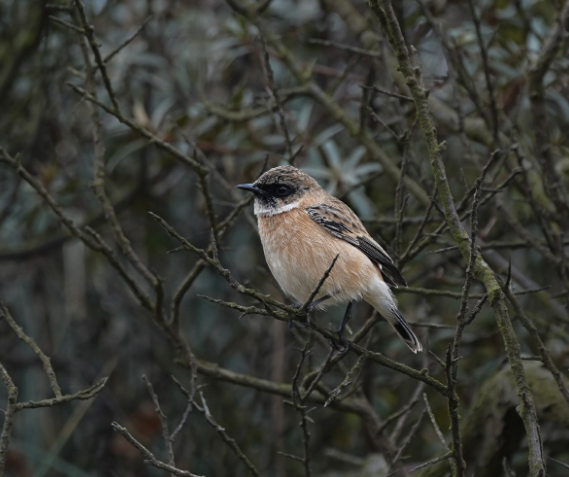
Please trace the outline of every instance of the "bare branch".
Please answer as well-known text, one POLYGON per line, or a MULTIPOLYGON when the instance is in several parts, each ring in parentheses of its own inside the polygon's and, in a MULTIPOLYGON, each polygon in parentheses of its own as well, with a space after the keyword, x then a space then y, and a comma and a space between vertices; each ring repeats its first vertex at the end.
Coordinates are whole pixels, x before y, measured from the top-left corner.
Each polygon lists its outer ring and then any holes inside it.
MULTIPOLYGON (((466 260, 471 256, 468 237, 461 224, 447 179, 442 155, 445 145, 438 142, 435 128, 427 100, 427 94, 423 87, 419 68, 412 66, 399 23, 389 0, 370 0, 370 7, 378 18, 395 52, 399 66, 407 82, 416 106, 419 122, 428 151, 435 180, 443 208, 446 220, 453 238, 466 260)), ((499 327, 513 372, 516 377, 516 383, 521 402, 520 413, 528 436, 530 469, 532 477, 538 477, 545 474, 545 462, 536 411, 520 357, 520 346, 508 316, 502 291, 490 267, 478 253, 473 265, 474 275, 484 283, 488 293, 490 303, 494 309, 499 327)))
POLYGON ((197 410, 203 415, 208 423, 215 429, 222 439, 246 466, 252 476, 260 477, 260 474, 256 468, 251 462, 250 460, 243 452, 237 444, 236 441, 227 434, 224 428, 217 423, 212 416, 202 392, 200 390, 201 407, 195 400, 191 402, 197 410))
POLYGON ((4 411, 4 421, 2 431, 0 435, 0 475, 3 475, 6 463, 8 448, 10 441, 14 416, 17 410, 18 389, 13 382, 10 376, 2 364, 0 362, 0 376, 7 389, 8 397, 7 407, 4 411))
POLYGON ((22 328, 15 322, 8 309, 2 301, 0 301, 0 317, 5 319, 21 341, 25 342, 34 352, 41 361, 48 378, 52 390, 56 398, 62 398, 62 393, 54 371, 52 367, 50 358, 46 355, 42 351, 34 340, 34 339, 25 334, 22 328))
POLYGON ((155 410, 159 417, 162 429, 162 434, 165 444, 168 456, 168 463, 170 466, 175 467, 175 458, 173 448, 173 439, 170 434, 168 424, 167 417, 162 410, 157 396, 152 385, 145 375, 143 375, 142 378, 145 383, 147 388, 155 407, 155 410))
POLYGON ((188 471, 179 469, 156 459, 154 455, 130 434, 126 428, 121 426, 117 422, 112 422, 112 429, 120 434, 141 453, 144 458, 144 463, 182 477, 202 477, 204 476, 199 476, 188 471))
POLYGON ((123 49, 131 43, 142 31, 153 17, 153 15, 149 15, 133 34, 126 38, 123 42, 107 55, 104 57, 103 61, 106 65, 109 61, 123 49))
POLYGON ((99 48, 99 44, 95 38, 93 26, 89 23, 85 13, 83 3, 79 0, 74 0, 74 4, 85 35, 92 51, 98 68, 101 72, 104 84, 112 104, 115 111, 120 114, 120 107, 111 83, 106 67, 105 62, 102 57, 99 48))

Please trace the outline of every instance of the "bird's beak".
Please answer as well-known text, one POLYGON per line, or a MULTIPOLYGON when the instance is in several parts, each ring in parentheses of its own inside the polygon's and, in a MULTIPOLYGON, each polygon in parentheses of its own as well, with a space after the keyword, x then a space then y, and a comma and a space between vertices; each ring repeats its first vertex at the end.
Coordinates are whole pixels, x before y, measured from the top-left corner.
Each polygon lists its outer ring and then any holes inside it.
POLYGON ((262 192, 261 189, 257 188, 254 184, 250 183, 251 184, 242 184, 235 186, 240 189, 252 192, 256 194, 260 194, 262 192))

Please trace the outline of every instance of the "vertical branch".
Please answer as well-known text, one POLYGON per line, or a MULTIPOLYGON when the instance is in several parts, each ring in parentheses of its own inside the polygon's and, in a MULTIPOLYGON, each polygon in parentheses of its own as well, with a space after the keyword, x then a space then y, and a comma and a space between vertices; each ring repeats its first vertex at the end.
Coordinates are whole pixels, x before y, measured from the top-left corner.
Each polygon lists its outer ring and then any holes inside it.
POLYGON ((203 194, 206 205, 207 214, 214 240, 219 243, 220 241, 219 232, 219 228, 218 219, 213 202, 213 198, 208 180, 208 174, 199 174, 198 176, 202 193, 203 194))
POLYGON ((18 390, 4 366, 0 362, 0 377, 7 389, 8 395, 8 399, 7 406, 3 413, 4 415, 4 421, 2 431, 0 435, 0 476, 2 476, 4 472, 13 423, 14 416, 16 412, 17 401, 18 397, 18 390))
POLYGON ((310 432, 308 428, 308 422, 307 413, 306 409, 301 409, 301 426, 303 433, 304 457, 304 465, 305 473, 306 477, 311 477, 311 467, 310 444, 310 432))
POLYGON ((202 404, 201 406, 194 400, 192 403, 197 410, 204 416, 206 420, 218 433, 222 439, 237 456, 246 466, 250 474, 256 477, 260 477, 260 473, 247 456, 245 455, 237 444, 235 440, 228 435, 223 427, 218 424, 214 419, 210 411, 202 392, 199 392, 202 404))
MULTIPOLYGON (((408 404, 406 404, 398 414, 396 423, 390 437, 393 442, 396 442, 399 438, 407 421, 410 412, 415 406, 419 402, 420 396, 424 388, 423 382, 418 384, 413 394, 409 400, 408 404)), ((387 423, 389 419, 385 421, 387 423)))
MULTIPOLYGON (((427 100, 427 91, 423 88, 420 68, 412 66, 399 23, 389 0, 369 0, 370 7, 376 15, 395 53, 401 71, 405 78, 415 103, 419 122, 431 161, 431 165, 445 217, 452 236, 464 259, 470 263, 472 256, 470 250, 471 243, 460 221, 446 175, 446 171, 442 156, 445 145, 438 143, 437 134, 427 100)), ((539 477, 546 475, 545 462, 539 425, 531 391, 527 382, 521 358, 520 345, 509 318, 502 290, 490 267, 478 253, 471 264, 475 277, 483 282, 487 290, 490 303, 494 309, 497 322, 505 344, 506 351, 513 373, 520 402, 519 413, 524 423, 525 430, 528 437, 530 476, 539 477)))
MULTIPOLYGON (((426 393, 423 393, 423 399, 425 403, 425 407, 435 431, 439 440, 446 451, 452 455, 451 451, 447 444, 443 434, 438 425, 436 419, 428 401, 426 393)), ((450 459, 449 461, 453 477, 458 472, 455 459, 450 459)))
POLYGON ((105 87, 109 95, 114 110, 120 113, 120 108, 110 81, 106 67, 105 62, 102 57, 99 49, 99 45, 95 37, 93 26, 89 23, 85 13, 83 3, 79 0, 75 0, 74 3, 77 12, 86 37, 94 55, 96 63, 101 73, 105 87))
POLYGON ((96 232, 90 230, 90 235, 94 238, 113 266, 121 275, 145 307, 152 312, 155 320, 161 329, 165 332, 175 345, 180 357, 187 362, 192 372, 192 383, 195 384, 197 369, 193 352, 185 338, 180 334, 178 326, 178 309, 181 298, 191 283, 201 272, 200 265, 196 266, 194 277, 187 283, 182 292, 177 294, 172 306, 173 311, 172 318, 167 322, 163 309, 164 293, 163 280, 151 271, 139 258, 123 230, 105 190, 105 166, 104 159, 105 151, 102 142, 102 126, 97 107, 101 107, 149 139, 156 139, 155 144, 169 151, 182 160, 198 175, 206 203, 208 215, 215 239, 218 239, 218 223, 207 178, 209 170, 200 164, 197 158, 198 150, 194 147, 194 160, 159 139, 153 134, 123 116, 115 97, 98 44, 95 38, 93 28, 88 22, 81 0, 75 0, 75 17, 78 23, 82 24, 84 32, 92 51, 113 105, 112 110, 105 106, 97 98, 95 86, 95 74, 83 38, 79 40, 87 72, 87 91, 83 91, 90 103, 93 126, 93 136, 95 152, 94 169, 94 190, 121 250, 133 266, 155 290, 155 300, 153 301, 146 295, 126 270, 116 259, 111 249, 96 232))
MULTIPOLYGON (((271 409, 270 413, 271 417, 270 446, 271 454, 274 456, 273 469, 277 477, 284 475, 282 464, 282 457, 277 452, 282 445, 285 425, 283 403, 282 398, 274 395, 271 399, 271 409)), ((285 352, 286 336, 287 330, 284 322, 275 320, 271 326, 272 351, 271 352, 271 380, 274 382, 283 382, 285 374, 285 365, 286 361, 285 352)))
POLYGON ((179 311, 182 300, 186 293, 201 273, 206 266, 205 261, 199 259, 194 266, 186 276, 183 281, 174 294, 171 304, 170 319, 170 326, 177 331, 179 328, 179 311))
POLYGON ((293 143, 287 126, 283 108, 279 96, 278 89, 275 83, 273 72, 270 62, 270 58, 265 41, 261 34, 261 43, 263 52, 262 59, 263 68, 267 82, 267 90, 271 98, 274 102, 279 120, 280 126, 284 135, 287 149, 289 163, 291 163, 295 157, 293 150, 293 143))
MULTIPOLYGON (((303 440, 304 454, 303 458, 295 458, 303 463, 306 477, 311 477, 312 474, 310 460, 310 432, 308 428, 307 410, 300 387, 300 376, 303 365, 307 357, 312 351, 309 347, 313 344, 309 338, 301 351, 301 357, 292 381, 292 402, 296 410, 300 413, 301 419, 300 425, 303 433, 303 440)), ((304 398, 308 397, 306 394, 304 398)))
POLYGON ((408 197, 405 192, 404 185, 404 178, 407 172, 410 141, 412 134, 413 128, 404 135, 403 142, 403 158, 401 164, 401 171, 400 178, 397 184, 395 202, 395 216, 397 220, 395 230, 395 244, 394 248, 398 258, 402 251, 403 219, 404 219, 405 207, 408 197))
POLYGON ((391 466, 395 465, 400 459, 404 450, 405 450, 417 432, 423 416, 425 412, 425 409, 422 409, 419 416, 397 450, 393 459, 391 466))
POLYGON ((156 413, 158 414, 161 423, 162 433, 166 448, 168 456, 168 464, 175 468, 175 458, 173 448, 173 440, 170 434, 167 417, 162 410, 157 396, 152 385, 145 375, 143 375, 142 378, 146 385, 149 393, 154 404, 156 413))
MULTIPOLYGON (((291 53, 280 40, 277 34, 267 27, 259 16, 254 8, 245 7, 240 5, 235 0, 226 0, 235 11, 244 16, 256 27, 268 43, 272 46, 283 62, 301 85, 307 89, 307 93, 326 110, 331 117, 343 124, 347 132, 358 140, 382 166, 385 173, 395 181, 399 180, 400 170, 374 139, 364 132, 360 130, 359 123, 346 114, 343 108, 328 94, 320 88, 316 82, 312 80, 312 72, 299 64, 291 53)), ((404 180, 408 191, 427 207, 429 202, 427 195, 419 183, 408 176, 404 180)))
POLYGON ((20 340, 26 343, 31 348, 41 361, 48 378, 52 390, 56 398, 62 398, 62 393, 59 385, 54 371, 52 367, 50 358, 43 352, 32 338, 25 334, 23 330, 15 321, 7 308, 1 300, 0 302, 0 318, 4 318, 20 340))
POLYGON ((459 101, 457 80, 461 81, 461 86, 466 90, 469 98, 475 106, 478 113, 485 123, 490 123, 485 113, 486 109, 475 86, 471 76, 462 61, 458 50, 445 35, 440 23, 436 19, 431 12, 430 8, 424 0, 416 0, 420 6, 423 14, 433 30, 434 34, 440 42, 446 61, 449 66, 448 71, 449 78, 453 87, 453 99, 456 112, 456 122, 457 130, 468 149, 472 149, 465 136, 465 131, 467 124, 465 117, 464 109, 459 101))
MULTIPOLYGON (((201 273, 207 264, 204 260, 198 260, 194 266, 186 276, 174 294, 171 305, 170 316, 170 326, 175 330, 179 330, 179 310, 183 299, 186 293, 201 273)), ((222 221, 217 224, 218 234, 218 240, 222 240, 231 225, 235 220, 252 201, 252 196, 237 204, 233 210, 222 221)), ((208 250, 210 252, 211 246, 208 250)))
POLYGON ((530 98, 533 115, 533 122, 535 126, 535 144, 536 154, 545 177, 543 182, 545 189, 555 205, 566 229, 569 225, 569 202, 568 195, 560 176, 555 167, 555 162, 551 152, 551 144, 549 139, 543 80, 562 44, 563 39, 566 34, 566 25, 569 18, 569 0, 566 0, 555 27, 547 38, 543 47, 538 56, 538 60, 529 73, 529 80, 530 98))
MULTIPOLYGON (((129 240, 125 234, 115 212, 114 208, 105 191, 106 174, 105 169, 105 149, 103 143, 103 130, 98 108, 90 102, 91 117, 93 128, 94 159, 93 188, 96 196, 103 210, 105 217, 111 228, 123 253, 134 267, 148 282, 153 287, 159 287, 159 281, 146 267, 134 251, 129 240)), ((120 112, 100 53, 98 44, 94 38, 93 27, 88 23, 82 3, 76 0, 75 4, 78 18, 84 29, 85 33, 105 82, 108 91, 116 111, 120 112)), ((85 65, 87 90, 93 97, 97 98, 95 84, 94 71, 83 39, 80 34, 79 41, 85 65)))
POLYGON ((468 0, 475 27, 477 38, 481 53, 483 69, 485 76, 488 92, 492 117, 493 134, 495 143, 499 145, 499 126, 498 111, 494 91, 493 84, 491 80, 490 73, 487 50, 482 37, 480 25, 480 19, 478 16, 473 0, 468 0))
POLYGON ((519 318, 522 324, 531 336, 533 342, 533 346, 537 351, 541 357, 543 363, 551 373, 560 391, 569 406, 569 391, 558 368, 556 366, 550 356, 549 352, 545 346, 534 323, 525 313, 519 302, 509 286, 504 286, 503 290, 506 296, 512 305, 516 314, 519 318))

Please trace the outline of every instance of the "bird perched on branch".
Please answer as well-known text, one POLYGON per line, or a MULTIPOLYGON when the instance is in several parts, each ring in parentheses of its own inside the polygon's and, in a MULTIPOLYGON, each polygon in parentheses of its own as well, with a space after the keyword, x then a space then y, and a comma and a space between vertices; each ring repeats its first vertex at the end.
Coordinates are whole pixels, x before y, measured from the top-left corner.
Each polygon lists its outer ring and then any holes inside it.
POLYGON ((259 230, 266 260, 273 275, 285 293, 301 303, 308 301, 329 268, 329 275, 310 304, 309 308, 321 308, 332 304, 349 303, 339 331, 341 340, 347 344, 343 334, 353 302, 362 299, 369 303, 386 319, 414 353, 422 350, 422 345, 399 311, 396 300, 389 287, 407 286, 407 283, 386 252, 369 234, 358 217, 345 203, 330 195, 308 174, 292 166, 281 166, 268 170, 252 184, 242 184, 237 187, 255 194, 254 212, 258 220, 259 230))

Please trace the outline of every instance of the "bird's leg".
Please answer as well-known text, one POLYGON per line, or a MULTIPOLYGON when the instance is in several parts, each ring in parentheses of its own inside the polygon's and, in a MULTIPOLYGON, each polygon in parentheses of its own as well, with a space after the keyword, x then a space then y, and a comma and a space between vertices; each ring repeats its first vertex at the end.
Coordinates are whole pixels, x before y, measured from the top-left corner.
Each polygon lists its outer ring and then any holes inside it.
POLYGON ((314 308, 325 301, 331 298, 331 295, 328 294, 314 301, 309 303, 306 308, 307 310, 307 312, 311 312, 313 308, 314 308))
POLYGON ((342 338, 344 334, 346 326, 347 326, 348 322, 349 322, 351 309, 353 305, 353 301, 352 301, 348 303, 345 313, 340 326, 338 330, 338 335, 342 338))
POLYGON ((345 329, 350 318, 350 314, 353 302, 349 302, 344 315, 340 326, 337 332, 341 346, 337 344, 332 340, 330 340, 330 346, 340 353, 344 353, 348 351, 350 346, 350 342, 346 339, 344 335, 345 329))
POLYGON ((293 320, 292 319, 288 321, 288 325, 291 332, 293 328, 302 329, 304 329, 310 326, 310 319, 307 312, 305 317, 305 321, 301 322, 293 320))
MULTIPOLYGON (((305 321, 300 323, 292 320, 289 321, 289 327, 294 326, 298 328, 303 329, 310 325, 310 314, 315 307, 332 297, 328 294, 316 300, 309 303, 306 307, 305 321)), ((297 308, 301 308, 303 304, 293 304, 292 307, 297 308)))

